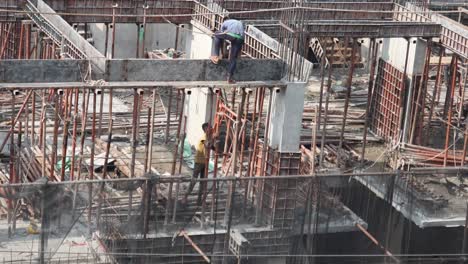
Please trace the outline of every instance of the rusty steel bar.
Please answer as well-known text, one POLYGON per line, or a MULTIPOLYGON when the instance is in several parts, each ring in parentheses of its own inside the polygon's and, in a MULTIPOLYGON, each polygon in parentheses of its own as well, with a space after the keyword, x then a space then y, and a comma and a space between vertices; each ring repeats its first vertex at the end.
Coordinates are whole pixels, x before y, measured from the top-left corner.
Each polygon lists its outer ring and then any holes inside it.
POLYGON ((84 90, 82 107, 82 127, 80 141, 80 151, 79 155, 78 174, 78 180, 81 180, 81 173, 82 163, 84 151, 84 145, 86 133, 87 119, 87 115, 89 104, 90 92, 92 91, 88 91, 84 90))
MULTIPOLYGON (((14 132, 10 137, 10 144, 9 148, 10 152, 9 169, 9 179, 10 183, 16 183, 15 169, 14 167, 15 161, 14 154, 15 156, 14 143, 14 132)), ((7 202, 7 206, 8 212, 7 211, 8 231, 8 237, 11 238, 12 236, 12 229, 11 225, 14 213, 14 200, 8 198, 7 202)), ((13 92, 12 94, 11 111, 12 115, 14 114, 15 110, 15 95, 13 92)), ((11 126, 11 131, 14 131, 15 125, 12 121, 11 126)))
POLYGON ((439 102, 436 98, 438 93, 440 82, 440 78, 442 66, 442 60, 444 52, 443 48, 441 46, 440 48, 440 52, 438 62, 437 71, 433 92, 432 97, 432 101, 430 107, 429 114, 428 119, 429 117, 427 131, 425 139, 427 140, 430 135, 432 118, 436 101, 439 102))
MULTIPOLYGON (((94 160, 95 156, 96 134, 96 116, 97 94, 98 90, 95 90, 93 94, 92 118, 92 124, 91 147, 90 160, 89 169, 88 174, 89 172, 89 177, 92 181, 94 178, 94 160)), ((93 196, 92 191, 93 187, 92 184, 89 185, 88 198, 89 205, 88 210, 88 219, 89 227, 91 230, 92 204, 92 200, 93 196)))
MULTIPOLYGON (((423 118, 421 121, 421 115, 419 114, 424 112, 424 104, 426 96, 425 89, 426 85, 424 84, 427 79, 426 78, 428 74, 429 66, 431 51, 431 41, 428 39, 427 43, 424 68, 423 73, 420 79, 418 87, 418 93, 416 99, 415 106, 412 112, 412 118, 413 118, 411 127, 411 131, 409 141, 410 145, 414 142, 416 134, 419 130, 423 122, 423 118), (418 131, 416 131, 417 126, 418 127, 418 131)), ((421 142, 417 141, 418 145, 421 142)))
MULTIPOLYGON (((246 177, 251 177, 251 168, 254 157, 253 149, 254 145, 255 122, 257 111, 257 105, 259 102, 259 91, 257 88, 255 91, 255 96, 254 100, 252 117, 250 133, 249 137, 248 156, 248 161, 246 173, 246 177)), ((251 186, 251 182, 247 181, 245 189, 243 206, 242 217, 243 218, 245 218, 245 208, 247 208, 248 194, 249 196, 251 186)), ((247 119, 247 115, 246 113, 246 117, 247 119)))
POLYGON ((256 122, 257 109, 260 99, 259 101, 260 95, 260 90, 256 88, 255 93, 255 98, 254 102, 251 126, 250 134, 249 139, 249 149, 248 147, 249 153, 248 160, 247 177, 251 177, 251 170, 253 159, 254 145, 254 141, 256 122))
POLYGON ((355 67, 355 55, 357 47, 357 41, 353 38, 351 39, 352 43, 352 47, 351 56, 350 66, 347 79, 346 88, 347 88, 344 108, 343 119, 340 136, 339 145, 339 149, 337 153, 338 156, 340 156, 341 150, 343 146, 344 134, 345 129, 346 125, 348 111, 350 98, 351 94, 353 76, 355 67))
POLYGON ((107 59, 108 57, 108 52, 109 36, 109 23, 105 23, 106 30, 105 31, 105 38, 104 51, 104 55, 107 59))
POLYGON ((465 163, 467 151, 468 143, 468 126, 466 126, 465 128, 464 137, 464 141, 463 152, 462 156, 463 155, 461 159, 461 166, 463 167, 465 163))
MULTIPOLYGON (((217 177, 218 168, 219 150, 219 141, 218 138, 215 142, 214 147, 214 163, 213 178, 217 177)), ((215 211, 215 206, 217 199, 216 195, 217 191, 217 184, 212 184, 213 194, 211 198, 211 203, 210 218, 215 220, 216 222, 215 211)), ((219 93, 220 92, 216 93, 216 114, 217 116, 219 114, 220 110, 220 105, 221 101, 220 98, 219 93)), ((216 136, 219 136, 219 124, 216 128, 216 136)), ((216 116, 216 119, 220 117, 216 116)), ((180 170, 179 173, 180 175, 180 170)))
POLYGON ((176 26, 176 31, 174 50, 178 51, 176 50, 178 50, 179 34, 179 29, 180 25, 178 23, 176 26))
MULTIPOLYGON (((270 87, 269 98, 269 102, 266 120, 263 145, 262 150, 261 167, 260 172, 261 174, 265 174, 265 166, 267 162, 268 141, 268 137, 270 122, 271 113, 272 105, 273 91, 270 87)), ((264 194, 264 181, 260 181, 260 185, 258 191, 257 189, 257 194, 258 198, 257 201, 257 205, 255 217, 255 222, 256 224, 260 224, 261 216, 263 209, 262 207, 264 194)))
MULTIPOLYGON (((184 121, 182 141, 181 140, 182 143, 180 151, 179 162, 179 167, 178 174, 181 175, 182 168, 183 162, 184 147, 186 135, 187 119, 184 115, 184 121)), ((176 221, 177 207, 177 202, 179 197, 180 187, 180 183, 178 180, 176 184, 175 197, 175 202, 173 207, 172 222, 173 223, 177 222, 176 221)), ((216 167, 215 165, 215 171, 216 169, 217 165, 216 167)))
POLYGON ((173 93, 173 89, 170 89, 169 94, 168 108, 167 112, 166 129, 165 140, 165 144, 168 144, 169 136, 170 118, 171 113, 171 109, 173 93))
POLYGON ((144 239, 146 239, 149 231, 149 222, 151 210, 151 199, 153 187, 153 183, 150 181, 146 181, 146 187, 145 192, 143 196, 144 200, 144 208, 143 213, 144 211, 143 220, 143 231, 144 239))
POLYGON ((324 123, 322 131, 321 146, 319 162, 319 167, 322 167, 323 163, 324 155, 325 139, 327 127, 326 127, 328 115, 328 110, 329 100, 331 89, 332 84, 333 60, 334 62, 333 55, 335 46, 335 43, 333 39, 331 41, 331 51, 330 53, 332 56, 330 56, 329 63, 328 75, 327 84, 327 89, 325 99, 324 120, 323 124, 324 123))
POLYGON ((30 59, 31 55, 31 30, 32 26, 31 22, 29 22, 24 25, 26 25, 25 32, 26 30, 25 37, 26 41, 25 42, 25 59, 30 59))
POLYGON ((21 22, 20 31, 19 45, 18 50, 18 59, 22 59, 23 53, 23 45, 24 35, 23 37, 24 33, 24 24, 22 23, 21 22))
POLYGON ((46 171, 46 127, 47 119, 46 104, 45 100, 46 102, 45 90, 43 90, 42 93, 42 108, 41 119, 42 117, 41 123, 40 121, 42 131, 41 132, 41 138, 42 156, 42 160, 41 173, 43 176, 47 176, 46 171))
POLYGON ((140 24, 138 23, 136 23, 137 27, 136 46, 136 53, 135 57, 137 58, 141 58, 140 53, 140 24))
MULTIPOLYGON (((67 114, 64 119, 63 135, 62 146, 62 150, 61 169, 61 181, 65 181, 66 162, 68 139, 68 133, 69 119, 68 114, 67 114)), ((67 99, 68 101, 68 96, 67 99)))
POLYGON ((118 4, 114 4, 112 7, 112 26, 111 24, 112 32, 112 39, 111 54, 111 58, 115 58, 115 49, 116 25, 116 9, 118 6, 118 4))
POLYGON ((393 254, 386 249, 383 245, 378 242, 376 238, 369 233, 363 226, 358 223, 355 223, 356 227, 367 237, 376 245, 381 249, 383 250, 385 254, 393 259, 396 263, 400 263, 400 260, 393 256, 393 254))
MULTIPOLYGON (((318 124, 318 130, 322 129, 321 128, 321 116, 323 100, 323 92, 325 76, 326 60, 326 45, 322 52, 321 67, 320 75, 321 79, 320 85, 319 106, 319 111, 317 120, 318 124)), ((317 42, 319 42, 318 40, 317 38, 317 42)))
POLYGON ((149 148, 147 160, 147 171, 145 172, 151 172, 152 163, 153 151, 154 137, 154 133, 155 121, 154 121, 156 113, 156 95, 157 91, 156 88, 153 89, 152 98, 151 117, 150 122, 151 122, 150 129, 150 136, 148 146, 149 144, 149 148))
POLYGON ((109 127, 107 140, 106 145, 105 156, 104 160, 103 175, 103 179, 105 179, 107 175, 108 171, 108 162, 110 150, 110 148, 112 140, 112 135, 113 119, 110 119, 109 122, 109 127))
MULTIPOLYGON (((184 105, 185 97, 185 93, 186 92, 182 93, 182 103, 181 101, 182 106, 180 109, 179 120, 177 130, 177 138, 176 143, 174 147, 173 157, 171 170, 171 174, 174 175, 175 174, 177 159, 177 154, 179 145, 181 142, 180 135, 181 129, 184 110, 183 103, 184 105)), ((172 181, 169 185, 169 186, 166 209, 165 210, 165 214, 164 225, 167 225, 169 221, 170 215, 170 210, 172 206, 172 193, 173 185, 172 181)), ((178 93, 179 95, 179 91, 178 89, 178 93)))
POLYGON ((147 17, 147 11, 149 7, 146 3, 144 6, 143 4, 143 23, 142 28, 143 32, 141 33, 142 35, 142 50, 141 48, 142 56, 140 57, 144 58, 145 56, 145 45, 146 35, 147 17))
MULTIPOLYGON (((427 39, 427 55, 426 62, 422 79, 422 85, 423 92, 421 106, 421 111, 420 111, 416 113, 419 114, 420 122, 421 122, 419 127, 418 134, 418 141, 421 145, 422 141, 422 133, 424 126, 424 114, 426 106, 426 100, 428 83, 429 77, 430 59, 432 51, 432 46, 433 44, 431 39, 427 39)), ((430 126, 430 124, 427 125, 430 126)))
POLYGON ((258 146, 258 142, 260 127, 262 119, 263 108, 264 104, 265 88, 261 88, 260 92, 259 93, 259 101, 258 110, 259 108, 258 115, 258 119, 255 131, 254 146, 252 153, 253 151, 253 157, 251 169, 252 169, 251 174, 251 175, 255 175, 253 171, 255 167, 254 165, 256 165, 254 163, 256 159, 255 157, 258 146))
POLYGON ((35 135, 35 126, 36 108, 36 95, 34 91, 33 90, 32 97, 32 108, 31 115, 32 113, 31 120, 32 118, 31 127, 31 145, 35 145, 36 144, 35 135))
POLYGON ((25 140, 26 142, 30 142, 29 139, 30 134, 29 127, 29 108, 30 110, 29 102, 29 98, 27 101, 27 106, 25 110, 25 121, 24 119, 25 125, 25 130, 24 128, 25 134, 25 140))
POLYGON ((97 135, 100 136, 102 135, 102 120, 103 112, 104 94, 104 90, 101 90, 100 96, 99 111, 99 118, 98 131, 97 135))
POLYGON ((59 105, 59 98, 58 91, 59 90, 55 89, 51 92, 53 92, 54 104, 54 121, 53 140, 51 158, 50 178, 51 176, 52 180, 55 176, 55 168, 57 160, 58 136, 58 128, 59 116, 58 114, 60 110, 59 105))
POLYGON ((244 110, 244 114, 245 116, 243 120, 241 116, 238 116, 238 118, 242 121, 242 125, 243 129, 241 129, 241 140, 240 149, 239 168, 239 173, 238 177, 241 177, 242 175, 243 164, 244 154, 245 136, 246 132, 247 120, 248 116, 249 106, 250 93, 247 93, 247 96, 246 101, 244 104, 246 109, 244 110))
MULTIPOLYGON (((204 169, 205 171, 204 173, 205 177, 208 177, 211 152, 212 142, 212 136, 213 131, 212 127, 213 101, 213 91, 210 89, 208 89, 208 93, 210 97, 209 101, 210 107, 209 111, 210 115, 209 120, 209 130, 207 134, 206 142, 209 142, 208 147, 205 143, 205 163, 206 165, 204 169)), ((200 183, 198 188, 201 188, 202 192, 202 202, 200 222, 201 224, 201 228, 204 228, 205 217, 206 207, 207 187, 207 183, 200 183)))
POLYGON ((407 111, 410 106, 411 108, 411 100, 410 98, 412 94, 413 89, 409 89, 407 94, 406 92, 407 86, 406 84, 409 55, 410 43, 411 43, 410 39, 406 39, 407 43, 404 69, 402 77, 403 78, 402 83, 402 93, 403 95, 408 94, 408 96, 406 104, 406 109, 404 99, 401 100, 400 107, 400 117, 398 125, 399 125, 398 132, 400 133, 401 130, 401 140, 403 143, 407 143, 407 129, 408 123, 407 121, 409 117, 409 112, 407 111), (405 109, 405 119, 403 119, 403 109, 405 109))
POLYGON ((372 91, 373 89, 374 83, 375 71, 377 59, 378 45, 374 38, 372 38, 370 43, 370 47, 372 50, 370 72, 368 87, 367 102, 366 109, 364 117, 365 118, 365 122, 363 134, 363 142, 361 154, 361 167, 364 163, 365 157, 365 152, 367 141, 367 135, 369 123, 369 115, 371 104, 372 91))
MULTIPOLYGON (((22 122, 19 122, 18 129, 17 143, 17 147, 18 151, 14 154, 18 155, 18 161, 21 161, 21 156, 20 158, 22 135, 22 122)), ((13 209, 14 207, 13 213, 13 217, 12 222, 13 220, 12 229, 13 233, 17 232, 16 231, 16 225, 18 205, 18 201, 16 198, 13 203, 13 209)), ((16 166, 15 170, 14 168, 15 183, 20 183, 21 181, 21 171, 20 162, 14 162, 16 166)))
POLYGON ((468 229, 468 201, 466 204, 466 209, 465 224, 463 228, 463 233, 462 248, 461 252, 464 256, 467 252, 467 247, 468 229))
MULTIPOLYGON (((137 126, 135 125, 132 127, 131 146, 131 151, 130 172, 130 178, 134 178, 135 176, 135 162, 136 158, 137 136, 137 126)), ((139 123, 139 104, 140 94, 139 96, 138 91, 135 87, 134 92, 134 97, 133 116, 132 120, 133 124, 137 124, 139 123)), ((129 201, 128 218, 129 220, 132 214, 133 192, 134 191, 130 190, 129 195, 129 201)))
POLYGON ((181 230, 180 233, 190 244, 195 250, 196 251, 200 254, 207 263, 211 263, 210 259, 207 256, 192 240, 188 235, 185 230, 181 230))
MULTIPOLYGON (((232 165, 232 175, 236 175, 237 162, 239 143, 240 145, 239 138, 241 126, 241 118, 243 111, 244 106, 246 99, 246 94, 243 89, 241 92, 241 101, 238 106, 236 115, 237 117, 235 123, 235 128, 232 146, 233 144, 232 165)), ((224 224, 227 225, 229 221, 229 217, 230 211, 233 201, 229 195, 228 194, 228 199, 226 202, 226 206, 224 218, 224 224)), ((233 192, 233 185, 231 182, 229 185, 229 193, 233 192)), ((225 174, 229 175, 229 169, 225 174)))
MULTIPOLYGON (((12 126, 13 128, 10 128, 10 129, 6 135, 4 140, 3 141, 1 146, 0 147, 0 152, 4 150, 3 149, 6 144, 6 143, 13 132, 14 128, 14 127, 18 121, 22 113, 26 107, 29 99, 32 94, 32 91, 29 91, 26 96, 26 97, 23 102, 23 103, 16 116, 14 120, 13 118, 12 126)), ((13 115, 13 112, 12 113, 13 115)))
MULTIPOLYGON (((74 182, 74 176, 76 153, 75 154, 76 148, 77 134, 78 118, 78 114, 79 94, 79 90, 77 87, 74 91, 75 98, 74 103, 73 123, 72 142, 72 153, 70 171, 70 180, 74 182)), ((84 97, 83 95, 83 99, 84 101, 84 97)))
POLYGON ((315 167, 316 149, 316 138, 318 127, 318 112, 317 114, 318 108, 319 107, 315 106, 314 123, 312 133, 312 138, 311 147, 312 153, 311 170, 313 174, 315 171, 315 167))
MULTIPOLYGON (((461 118, 463 111, 464 102, 465 96, 465 86, 462 82, 461 76, 460 75, 459 82, 459 90, 462 90, 458 92, 461 93, 461 97, 459 100, 458 119, 457 117, 458 123, 457 125, 460 126, 461 124, 461 118)), ((466 79, 466 76, 465 77, 466 79)))
POLYGON ((454 54, 453 57, 454 58, 453 63, 452 75, 451 88, 448 108, 448 116, 446 126, 446 133, 445 144, 444 153, 445 151, 443 167, 444 165, 444 168, 447 164, 447 161, 449 149, 450 130, 452 114, 452 107, 454 94, 456 86, 457 68, 458 57, 454 54))
POLYGON ((7 45, 9 38, 9 37, 11 34, 11 32, 13 28, 13 23, 10 23, 9 26, 9 30, 7 31, 7 35, 6 35, 2 45, 2 48, 0 52, 0 58, 1 60, 4 56, 4 55, 7 45))
POLYGON ((146 135, 145 146, 144 165, 144 170, 145 174, 148 170, 148 165, 150 168, 151 171, 151 162, 149 166, 148 164, 149 160, 148 160, 150 148, 149 149, 150 141, 150 137, 152 137, 151 132, 151 124, 152 110, 150 107, 148 108, 147 119, 146 135))

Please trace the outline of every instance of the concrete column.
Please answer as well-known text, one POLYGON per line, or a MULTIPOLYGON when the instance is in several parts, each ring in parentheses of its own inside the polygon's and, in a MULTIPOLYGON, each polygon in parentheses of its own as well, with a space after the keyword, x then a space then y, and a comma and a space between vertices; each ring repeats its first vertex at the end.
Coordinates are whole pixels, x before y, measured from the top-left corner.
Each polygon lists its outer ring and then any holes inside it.
MULTIPOLYGON (((187 133, 187 139, 192 146, 194 146, 203 134, 201 126, 204 122, 214 121, 214 113, 216 110, 216 100, 210 89, 206 88, 198 88, 192 90, 189 101, 187 102, 188 106, 187 133)), ((203 30, 203 26, 198 25, 196 22, 192 21, 192 29, 191 37, 187 39, 186 48, 187 56, 191 59, 206 59, 210 57, 212 46, 212 38, 203 30)))
POLYGON ((269 134, 269 143, 270 147, 277 148, 279 152, 298 152, 300 145, 300 138, 304 105, 304 95, 306 83, 301 82, 299 83, 288 83, 287 87, 281 89, 277 92, 273 91, 272 107, 271 112, 269 134))
POLYGON ((201 136, 203 135, 202 124, 206 122, 210 122, 210 120, 212 124, 214 120, 214 114, 216 110, 216 97, 213 95, 211 90, 207 88, 196 88, 198 89, 193 89, 191 94, 187 98, 187 104, 188 108, 187 117, 187 139, 192 146, 196 145, 201 136))

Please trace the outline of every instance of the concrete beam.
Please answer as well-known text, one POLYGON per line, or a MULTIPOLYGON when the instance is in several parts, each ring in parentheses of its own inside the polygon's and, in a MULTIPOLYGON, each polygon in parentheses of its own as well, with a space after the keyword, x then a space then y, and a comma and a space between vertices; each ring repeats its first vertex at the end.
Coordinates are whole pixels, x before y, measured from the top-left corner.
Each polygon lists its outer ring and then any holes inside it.
POLYGON ((26 91, 29 90, 36 90, 52 88, 69 89, 81 88, 90 89, 123 89, 146 88, 180 88, 198 90, 205 90, 209 88, 227 89, 238 88, 250 88, 254 89, 259 88, 284 88, 288 85, 282 81, 244 81, 231 84, 226 81, 156 81, 158 82, 150 81, 144 81, 102 82, 101 84, 90 82, 84 82, 78 81, 76 82, 45 82, 39 83, 35 82, 29 83, 0 83, 0 89, 16 90, 15 89, 26 91))
POLYGON ((143 15, 144 11, 143 6, 146 2, 148 4, 147 15, 164 15, 167 17, 147 17, 147 23, 165 23, 169 20, 174 23, 179 24, 190 23, 191 16, 171 16, 171 14, 175 15, 184 14, 192 14, 194 5, 194 0, 160 0, 156 1, 138 0, 125 0, 121 1, 109 0, 89 1, 63 0, 45 0, 54 10, 60 13, 69 13, 78 15, 64 15, 63 18, 70 23, 112 23, 113 4, 117 2, 119 5, 116 9, 116 23, 143 23, 143 15), (96 16, 88 15, 79 15, 82 14, 97 14, 96 16))
MULTIPOLYGON (((219 65, 214 65, 208 60, 159 60, 132 59, 128 60, 107 60, 105 73, 93 72, 92 78, 95 80, 101 79, 112 82, 126 82, 130 81, 141 82, 206 82, 225 81, 227 74, 227 61, 221 61, 219 65)), ((83 82, 83 78, 87 75, 89 62, 86 60, 0 60, 0 82, 5 83, 38 83, 83 82)), ((260 81, 278 81, 282 79, 283 75, 283 62, 279 60, 261 60, 243 59, 239 61, 235 77, 239 81, 245 82, 260 81)))
MULTIPOLYGON (((392 11, 394 3, 386 0, 382 1, 360 1, 331 1, 309 2, 303 4, 304 7, 313 8, 320 8, 325 10, 312 10, 314 9, 305 10, 305 17, 309 17, 315 20, 392 20, 394 14, 390 13, 364 12, 370 10, 375 11, 379 10, 386 11, 392 11), (357 10, 354 12, 344 12, 340 10, 357 10)), ((222 6, 231 12, 263 9, 280 8, 284 6, 284 2, 278 1, 252 1, 223 1, 222 6)), ((280 11, 271 11, 267 12, 255 13, 236 14, 235 16, 241 19, 280 19, 282 12, 280 11)))
POLYGON ((375 21, 322 21, 318 22, 307 23, 307 32, 314 37, 345 37, 378 38, 418 37, 427 38, 438 37, 442 28, 438 23, 406 23, 390 21, 377 22, 375 21))
POLYGON ((399 5, 395 5, 395 20, 402 21, 423 21, 441 24, 440 39, 441 44, 446 48, 465 58, 468 58, 468 28, 464 25, 442 15, 435 13, 428 9, 423 7, 420 7, 407 2, 405 7, 399 5))
MULTIPOLYGON (((107 66, 107 80, 112 81, 224 81, 227 77, 227 73, 228 61, 224 60, 217 65, 212 64, 209 60, 152 60, 138 59, 128 60, 109 60, 107 66)), ((234 77, 237 81, 251 81, 280 80, 283 76, 283 63, 279 60, 262 60, 240 59, 234 77)))
MULTIPOLYGON (((360 21, 342 20, 340 21, 309 21, 306 26, 306 30, 311 37, 344 37, 367 38, 390 38, 413 37, 419 37, 426 38, 439 37, 441 32, 441 27, 438 23, 428 22, 424 23, 420 22, 407 22, 385 21, 360 21)), ((255 26, 271 36, 277 36, 280 31, 280 23, 272 23, 270 24, 259 24, 255 26)))
MULTIPOLYGON (((165 23, 167 19, 177 24, 190 22, 191 16, 170 16, 173 14, 192 14, 195 3, 193 0, 160 0, 156 1, 134 0, 123 0, 118 2, 120 6, 116 9, 117 19, 118 23, 143 23, 143 4, 148 3, 147 15, 165 15, 165 18, 159 17, 147 17, 147 23, 165 23)), ((51 8, 60 13, 78 14, 61 16, 69 23, 111 23, 113 10, 112 5, 117 1, 113 0, 101 0, 96 3, 89 1, 63 0, 44 0, 51 8), (88 14, 98 14, 94 16, 88 14)), ((358 0, 336 1, 326 1, 305 3, 304 6, 315 8, 345 9, 354 10, 393 10, 393 2, 386 0, 374 0, 370 1, 358 0)), ((306 13, 307 16, 333 20, 340 19, 392 19, 392 14, 367 13, 331 11, 317 11, 311 10, 306 13)), ((284 3, 281 1, 260 1, 250 0, 246 1, 233 0, 229 1, 223 1, 223 8, 231 11, 241 11, 274 8, 280 8, 284 3)), ((277 11, 259 13, 241 14, 235 16, 241 19, 279 19, 281 12, 277 11)), ((13 9, 19 8, 17 2, 12 2, 4 4, 0 3, 0 7, 5 7, 13 9)))
POLYGON ((85 76, 89 65, 88 61, 82 60, 0 60, 0 83, 29 83, 40 82, 44 83, 55 82, 79 82, 83 81, 81 76, 85 76))

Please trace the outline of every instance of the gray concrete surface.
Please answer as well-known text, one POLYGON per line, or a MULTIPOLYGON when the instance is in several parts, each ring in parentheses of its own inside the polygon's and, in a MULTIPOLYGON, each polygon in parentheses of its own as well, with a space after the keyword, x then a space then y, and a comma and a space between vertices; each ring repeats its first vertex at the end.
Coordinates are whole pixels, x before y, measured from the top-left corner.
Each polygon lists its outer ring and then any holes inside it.
MULTIPOLYGON (((212 64, 209 60, 171 60, 151 60, 136 59, 132 60, 109 60, 107 68, 108 75, 106 79, 110 81, 221 81, 227 79, 227 67, 228 61, 223 60, 217 65, 212 64)), ((282 79, 283 63, 279 60, 274 60, 240 59, 234 77, 237 81, 253 81, 278 80, 282 79)))
POLYGON ((88 62, 84 60, 0 60, 0 82, 7 83, 50 82, 74 82, 83 81, 82 76, 85 76, 88 69, 88 62))
MULTIPOLYGON (((145 50, 150 51, 157 49, 175 48, 176 32, 176 26, 171 24, 148 24, 146 28, 145 39, 145 50)), ((138 34, 138 29, 136 24, 120 24, 116 24, 115 43, 115 51, 114 58, 136 58, 137 44, 137 38, 142 36, 138 34)), ((90 28, 95 45, 97 49, 108 58, 111 58, 112 36, 112 29, 109 27, 108 36, 107 55, 105 51, 106 28, 105 24, 99 23, 90 24, 90 28)), ((182 25, 179 31, 178 44, 178 50, 186 52, 185 48, 187 40, 190 40, 190 32, 186 30, 190 25, 182 25)), ((142 47, 142 39, 140 39, 140 51, 142 47)))
MULTIPOLYGON (((108 64, 105 75, 95 73, 93 77, 95 80, 102 79, 110 81, 150 81, 159 82, 172 81, 176 82, 193 81, 225 81, 227 72, 227 61, 223 61, 218 65, 214 65, 208 60, 154 60, 133 59, 129 60, 108 60, 108 64)), ((82 81, 88 71, 87 62, 82 60, 2 60, 0 63, 0 82, 7 83, 25 83, 66 82, 77 82, 82 81)), ((235 76, 238 81, 274 81, 281 80, 283 63, 278 60, 260 60, 244 59, 239 61, 237 70, 235 76)))
POLYGON ((281 89, 277 92, 273 90, 273 96, 269 134, 269 143, 271 147, 278 148, 279 152, 299 152, 300 138, 302 122, 302 115, 304 107, 304 95, 306 83, 289 83, 287 87, 281 89))

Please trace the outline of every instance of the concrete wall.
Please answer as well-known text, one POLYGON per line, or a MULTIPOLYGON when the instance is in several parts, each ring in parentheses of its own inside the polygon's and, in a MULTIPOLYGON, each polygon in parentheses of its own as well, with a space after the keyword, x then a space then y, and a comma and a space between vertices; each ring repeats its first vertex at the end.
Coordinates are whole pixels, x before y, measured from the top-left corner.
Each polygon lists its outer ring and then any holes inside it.
MULTIPOLYGON (((390 39, 384 39, 382 47, 382 58, 391 64, 395 67, 402 71, 404 70, 406 50, 407 48, 407 41, 403 38, 394 38, 390 39)), ((419 39, 411 39, 410 41, 408 63, 407 73, 409 77, 415 74, 423 74, 424 63, 426 48, 426 42, 419 39)))
MULTIPOLYGON (((175 48, 176 32, 176 26, 171 24, 147 24, 147 27, 145 39, 145 49, 149 51, 156 49, 175 48)), ((116 24, 116 33, 115 58, 136 58, 138 32, 138 28, 136 24, 116 24)), ((99 23, 95 24, 90 24, 90 27, 96 47, 100 52, 104 54, 105 48, 105 42, 106 28, 105 24, 99 23)), ((189 31, 185 30, 189 25, 182 25, 179 30, 178 49, 184 51, 186 44, 187 37, 189 36, 189 31)), ((107 57, 110 57, 112 42, 112 29, 109 28, 109 37, 107 57)))
POLYGON ((191 25, 192 33, 190 36, 190 40, 187 40, 187 44, 186 49, 189 58, 194 59, 207 59, 210 57, 213 45, 213 41, 211 36, 207 35, 207 32, 200 28, 203 27, 197 27, 197 25, 194 21, 194 25, 191 25))
POLYGON ((273 92, 272 108, 271 113, 269 133, 269 145, 274 148, 278 148, 279 152, 295 152, 299 151, 302 120, 302 116, 304 105, 304 101, 305 83, 289 83, 287 87, 282 89, 278 92, 273 92))

